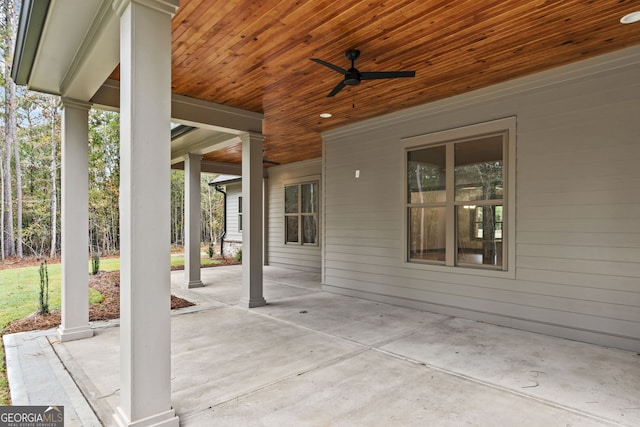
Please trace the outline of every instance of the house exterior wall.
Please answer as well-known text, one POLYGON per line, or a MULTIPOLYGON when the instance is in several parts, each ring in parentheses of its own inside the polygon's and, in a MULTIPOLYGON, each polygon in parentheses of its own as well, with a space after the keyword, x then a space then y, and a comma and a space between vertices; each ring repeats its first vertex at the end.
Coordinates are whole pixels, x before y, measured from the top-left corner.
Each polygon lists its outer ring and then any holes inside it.
MULTIPOLYGON (((319 245, 307 245, 285 244, 284 221, 284 186, 290 184, 316 181, 321 182, 322 159, 314 159, 312 160, 268 168, 268 177, 266 181, 266 188, 267 200, 265 218, 266 238, 267 246, 265 250, 265 260, 267 264, 274 266, 281 266, 298 270, 319 272, 321 267, 321 253, 322 237, 319 245)), ((320 218, 323 211, 322 200, 320 200, 320 218)), ((322 234, 322 224, 320 224, 320 237, 322 234)))
POLYGON ((640 352, 640 129, 640 48, 636 47, 575 64, 329 132, 323 134, 324 249, 323 282, 325 290, 609 346, 640 352), (516 144, 515 237, 515 262, 504 273, 452 267, 448 271, 405 261, 403 139, 508 117, 517 118, 516 144))
POLYGON ((233 256, 242 246, 242 233, 239 222, 239 202, 242 195, 242 182, 238 182, 225 185, 227 194, 227 229, 224 246, 224 254, 233 256))

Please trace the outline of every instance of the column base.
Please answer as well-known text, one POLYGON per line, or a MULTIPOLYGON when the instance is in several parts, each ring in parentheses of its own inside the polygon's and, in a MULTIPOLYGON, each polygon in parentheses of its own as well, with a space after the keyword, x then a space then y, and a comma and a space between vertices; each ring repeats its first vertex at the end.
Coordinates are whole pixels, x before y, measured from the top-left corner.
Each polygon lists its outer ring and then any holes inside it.
POLYGON ((163 413, 158 414, 133 422, 129 418, 120 407, 117 407, 113 416, 114 419, 117 425, 121 427, 179 427, 179 418, 175 415, 175 411, 172 409, 163 413))
POLYGON ((245 308, 253 308, 257 307, 264 306, 267 304, 266 300, 262 297, 254 297, 252 298, 241 298, 238 303, 238 306, 245 308))
POLYGON ((89 338, 93 336, 93 331, 89 325, 79 327, 71 328, 63 328, 62 326, 58 328, 58 335, 61 342, 65 342, 82 339, 89 338))
POLYGON ((202 281, 200 280, 197 280, 193 281, 185 281, 184 283, 184 287, 187 289, 197 288, 204 287, 204 285, 202 281))

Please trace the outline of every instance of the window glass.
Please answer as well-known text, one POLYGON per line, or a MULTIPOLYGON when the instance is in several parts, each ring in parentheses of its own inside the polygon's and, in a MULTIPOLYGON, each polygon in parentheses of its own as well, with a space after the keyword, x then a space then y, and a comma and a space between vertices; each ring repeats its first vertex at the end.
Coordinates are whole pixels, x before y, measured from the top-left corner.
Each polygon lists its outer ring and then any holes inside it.
POLYGON ((317 237, 317 228, 318 230, 317 221, 317 216, 313 215, 306 215, 302 217, 303 223, 303 243, 312 244, 318 244, 317 237))
POLYGON ((457 143, 455 145, 455 201, 469 201, 503 199, 503 145, 502 136, 494 136, 483 139, 457 143))
POLYGON ((457 216, 457 264, 486 265, 484 266, 502 267, 502 257, 503 205, 474 206, 470 205, 456 206, 457 216))
POLYGON ((286 232, 286 243, 295 243, 299 242, 298 235, 298 216, 285 216, 286 232))
POLYGON ((317 183, 309 183, 301 185, 302 197, 302 206, 301 213, 313 213, 317 212, 317 183))
POLYGON ((410 258, 420 260, 445 262, 446 234, 446 211, 445 207, 433 207, 431 208, 409 208, 409 232, 410 258))
POLYGON ((285 187, 285 213, 298 213, 298 185, 294 185, 285 187))
POLYGON ((445 197, 446 179, 446 146, 430 147, 408 152, 408 189, 407 202, 410 203, 444 202, 445 197))

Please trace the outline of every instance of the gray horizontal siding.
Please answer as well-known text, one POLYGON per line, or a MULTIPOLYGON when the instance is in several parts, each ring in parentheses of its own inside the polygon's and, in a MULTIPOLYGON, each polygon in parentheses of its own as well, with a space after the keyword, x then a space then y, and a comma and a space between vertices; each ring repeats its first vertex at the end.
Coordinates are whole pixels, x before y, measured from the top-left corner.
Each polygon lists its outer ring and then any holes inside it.
POLYGON ((239 230, 239 199, 242 195, 242 187, 240 183, 227 186, 227 233, 225 237, 226 240, 242 241, 242 231, 239 230))
MULTIPOLYGON (((267 263, 305 271, 321 271, 321 246, 285 244, 284 225, 284 186, 288 182, 313 176, 320 176, 322 165, 321 158, 287 165, 268 168, 267 191, 268 202, 266 212, 267 218, 266 222, 267 236, 267 263)), ((320 207, 321 213, 324 208, 321 201, 320 207)))
POLYGON ((484 90, 324 134, 324 283, 327 290, 451 314, 542 332, 640 351, 640 161, 640 79, 640 48, 633 48, 614 55, 585 61, 582 72, 575 65, 484 90), (517 116, 516 247, 515 266, 510 266, 512 277, 479 273, 472 269, 434 269, 404 262, 402 161, 401 139, 510 116, 517 116), (355 178, 355 169, 360 169, 360 178, 355 178))

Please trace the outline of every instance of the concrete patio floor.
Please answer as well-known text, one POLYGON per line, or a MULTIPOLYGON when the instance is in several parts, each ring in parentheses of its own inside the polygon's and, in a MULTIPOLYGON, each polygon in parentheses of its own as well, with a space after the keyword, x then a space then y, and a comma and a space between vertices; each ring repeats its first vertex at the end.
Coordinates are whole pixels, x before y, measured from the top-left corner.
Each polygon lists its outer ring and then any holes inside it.
MULTIPOLYGON (((241 266, 202 269, 203 288, 185 290, 180 288, 184 272, 172 272, 173 292, 198 304, 175 312, 172 318, 172 402, 183 426, 199 426, 591 426, 640 426, 640 356, 634 353, 550 337, 477 322, 322 292, 319 275, 265 266, 265 296, 268 306, 247 310, 235 306, 240 296, 241 266)), ((96 323, 94 338, 60 344, 53 331, 4 336, 13 404, 64 404, 67 426, 112 425, 111 415, 119 401, 119 329, 116 322, 96 323)))

